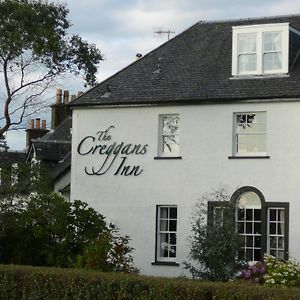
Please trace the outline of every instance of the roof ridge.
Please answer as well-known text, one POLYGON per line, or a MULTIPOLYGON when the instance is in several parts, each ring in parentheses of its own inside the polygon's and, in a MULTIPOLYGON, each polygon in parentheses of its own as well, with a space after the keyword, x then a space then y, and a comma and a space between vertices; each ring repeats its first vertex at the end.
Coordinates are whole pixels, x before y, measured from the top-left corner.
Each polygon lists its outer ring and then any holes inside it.
POLYGON ((232 23, 240 21, 252 21, 272 19, 281 18, 287 18, 296 17, 300 17, 300 14, 291 14, 289 15, 280 15, 268 16, 256 17, 252 17, 246 18, 248 17, 243 18, 231 19, 210 20, 206 21, 205 20, 201 20, 196 24, 203 24, 222 23, 228 23, 228 22, 232 23))

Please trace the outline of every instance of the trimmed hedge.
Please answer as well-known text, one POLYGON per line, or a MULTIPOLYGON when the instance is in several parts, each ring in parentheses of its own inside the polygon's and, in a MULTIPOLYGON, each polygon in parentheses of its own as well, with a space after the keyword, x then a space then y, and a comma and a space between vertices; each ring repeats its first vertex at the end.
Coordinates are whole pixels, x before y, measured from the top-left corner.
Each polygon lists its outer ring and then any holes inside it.
POLYGON ((65 299, 79 300, 89 299, 93 300, 100 299, 151 299, 155 300, 166 299, 181 299, 214 300, 223 299, 242 300, 246 299, 257 300, 277 300, 300 299, 300 289, 296 288, 268 288, 251 284, 247 282, 213 283, 180 278, 173 279, 141 276, 131 274, 109 273, 102 273, 95 271, 90 271, 75 269, 65 269, 7 265, 0 265, 0 299, 13 300, 33 299, 38 300, 42 299, 46 300, 65 299))

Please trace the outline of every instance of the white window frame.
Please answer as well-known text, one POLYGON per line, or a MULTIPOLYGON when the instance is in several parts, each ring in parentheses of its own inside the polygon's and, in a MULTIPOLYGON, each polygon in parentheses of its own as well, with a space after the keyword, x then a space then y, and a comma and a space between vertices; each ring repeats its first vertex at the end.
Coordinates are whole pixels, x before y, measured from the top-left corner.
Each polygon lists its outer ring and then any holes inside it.
MULTIPOLYGON (((265 111, 246 111, 242 112, 234 112, 233 115, 233 148, 232 155, 235 156, 266 156, 267 154, 267 112, 265 111), (237 128, 237 123, 236 119, 237 115, 242 114, 256 114, 258 113, 265 113, 266 117, 266 130, 264 134, 266 135, 266 151, 264 152, 238 152, 238 148, 237 135, 238 135, 237 128)), ((263 132, 258 132, 254 133, 250 133, 253 135, 257 134, 255 135, 263 134, 263 132)))
POLYGON ((299 32, 289 26, 289 23, 278 23, 276 24, 265 24, 257 25, 237 26, 233 26, 232 29, 232 76, 254 75, 273 74, 287 74, 289 70, 289 30, 299 32), (267 32, 280 32, 282 39, 282 46, 281 50, 282 54, 282 68, 275 70, 269 70, 265 71, 263 68, 263 57, 264 53, 263 46, 263 34, 267 32), (256 54, 257 60, 256 64, 257 70, 253 71, 244 72, 240 73, 238 63, 238 40, 239 34, 245 34, 247 33, 252 33, 256 34, 256 54))
POLYGON ((178 229, 177 227, 178 225, 178 210, 176 205, 158 205, 157 208, 157 221, 156 248, 156 261, 161 262, 175 262, 176 260, 178 249, 177 233, 178 229), (169 240, 169 245, 170 249, 166 251, 171 251, 171 247, 174 246, 176 247, 175 257, 169 257, 171 256, 165 257, 160 255, 161 241, 161 234, 175 234, 176 236, 176 243, 174 244, 170 244, 170 237, 169 240), (176 221, 176 231, 170 231, 169 228, 169 224, 168 226, 168 230, 161 230, 160 225, 162 220, 163 221, 167 221, 168 225, 170 220, 172 221, 176 221), (168 217, 166 218, 162 218, 161 215, 161 209, 163 208, 167 208, 168 210, 168 217), (174 218, 170 218, 170 208, 176 208, 176 219, 174 218))
POLYGON ((287 220, 285 220, 286 212, 284 207, 279 207, 274 206, 276 207, 268 207, 267 214, 267 253, 273 255, 274 257, 274 254, 270 252, 274 251, 276 252, 275 257, 279 258, 280 259, 284 259, 285 255, 285 244, 286 240, 285 233, 285 228, 287 220), (272 210, 276 210, 276 220, 274 221, 270 221, 270 211, 272 210), (270 227, 271 223, 275 224, 276 228, 276 233, 271 235, 270 231, 270 227), (272 237, 276 239, 276 247, 271 249, 270 241, 272 237), (279 221, 277 216, 279 211, 283 211, 283 216, 284 220, 283 221, 279 221), (279 224, 284 224, 283 231, 283 233, 279 234, 278 232, 278 228, 279 224), (283 241, 283 247, 281 248, 278 247, 278 241, 280 237, 283 241), (280 252, 282 252, 282 256, 277 255, 280 252))
POLYGON ((159 117, 159 122, 158 131, 159 129, 158 137, 159 135, 158 144, 158 156, 161 157, 179 157, 180 155, 180 120, 181 122, 180 115, 177 113, 170 113, 168 114, 160 114, 159 117), (179 139, 179 144, 178 146, 179 150, 175 152, 164 152, 163 149, 164 144, 163 137, 164 137, 163 130, 163 118, 167 116, 178 116, 179 120, 179 135, 178 133, 179 139))

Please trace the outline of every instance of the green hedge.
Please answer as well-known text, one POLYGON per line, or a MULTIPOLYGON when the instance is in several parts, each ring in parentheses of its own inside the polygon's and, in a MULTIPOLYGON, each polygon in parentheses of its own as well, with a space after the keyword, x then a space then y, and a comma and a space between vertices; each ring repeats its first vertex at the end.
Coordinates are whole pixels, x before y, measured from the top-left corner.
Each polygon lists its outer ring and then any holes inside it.
POLYGON ((269 299, 276 300, 300 299, 300 289, 294 288, 268 288, 251 284, 247 282, 216 283, 196 281, 179 278, 173 279, 148 277, 128 274, 110 273, 102 273, 94 271, 90 271, 74 269, 66 269, 5 265, 0 265, 0 299, 11 300, 34 299, 46 299, 44 300, 53 299, 78 299, 82 300, 87 299, 148 299, 158 300, 165 299, 183 299, 187 300, 192 299, 203 300, 210 299, 214 300, 221 299, 244 300, 242 299, 261 300, 265 300, 269 299))

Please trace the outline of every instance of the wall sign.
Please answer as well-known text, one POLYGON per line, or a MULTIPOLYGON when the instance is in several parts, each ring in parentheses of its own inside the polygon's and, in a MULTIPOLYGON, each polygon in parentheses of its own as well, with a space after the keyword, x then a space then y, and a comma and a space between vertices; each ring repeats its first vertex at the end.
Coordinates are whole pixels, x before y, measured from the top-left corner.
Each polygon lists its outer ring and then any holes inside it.
POLYGON ((111 168, 115 175, 132 176, 139 176, 144 170, 138 165, 129 165, 128 162, 129 156, 136 155, 144 155, 147 151, 148 144, 136 144, 121 142, 120 143, 113 141, 110 132, 116 127, 112 125, 105 130, 99 131, 94 135, 90 135, 83 138, 79 143, 77 149, 77 153, 82 156, 101 156, 100 162, 98 162, 94 165, 90 167, 85 166, 85 173, 88 175, 105 175, 111 168))

